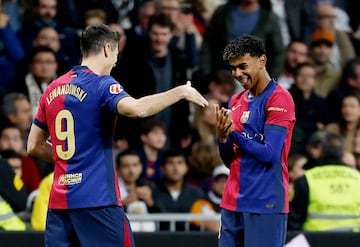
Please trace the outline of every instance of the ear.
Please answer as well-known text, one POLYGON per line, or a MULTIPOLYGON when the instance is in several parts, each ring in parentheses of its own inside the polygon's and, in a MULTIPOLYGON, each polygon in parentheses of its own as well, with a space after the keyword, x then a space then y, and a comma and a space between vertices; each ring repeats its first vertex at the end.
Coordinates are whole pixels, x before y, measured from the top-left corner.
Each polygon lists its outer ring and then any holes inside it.
POLYGON ((111 47, 109 43, 108 43, 103 47, 104 53, 104 54, 106 58, 110 56, 108 55, 111 53, 109 53, 111 49, 111 47))
POLYGON ((259 57, 260 69, 262 69, 266 67, 267 58, 266 55, 262 55, 259 57))

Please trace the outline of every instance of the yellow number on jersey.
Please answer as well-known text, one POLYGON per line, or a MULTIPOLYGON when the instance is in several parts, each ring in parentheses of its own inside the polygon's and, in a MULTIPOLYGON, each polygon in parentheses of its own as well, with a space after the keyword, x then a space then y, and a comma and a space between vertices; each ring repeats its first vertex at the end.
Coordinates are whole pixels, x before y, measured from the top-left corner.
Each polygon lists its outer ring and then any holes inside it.
POLYGON ((63 141, 64 141, 64 143, 60 145, 56 145, 56 152, 58 156, 59 157, 64 160, 68 160, 74 155, 75 151, 75 146, 74 123, 74 119, 71 112, 67 110, 61 110, 57 115, 55 121, 55 133, 58 140, 63 141), (66 149, 68 150, 64 150, 64 147, 68 148, 66 149))

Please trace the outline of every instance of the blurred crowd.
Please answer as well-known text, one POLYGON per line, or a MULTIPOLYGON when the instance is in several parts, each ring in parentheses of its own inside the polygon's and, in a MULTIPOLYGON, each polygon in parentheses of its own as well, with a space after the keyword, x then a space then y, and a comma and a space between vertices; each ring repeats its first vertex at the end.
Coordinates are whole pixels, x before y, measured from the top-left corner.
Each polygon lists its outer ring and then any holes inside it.
MULTIPOLYGON (((360 17, 357 12, 360 2, 347 0, 105 0, 2 0, 0 10, 0 92, 1 108, 0 131, 0 230, 44 230, 49 192, 52 184, 53 165, 26 155, 26 146, 28 131, 37 111, 39 97, 53 80, 80 63, 79 36, 87 25, 104 23, 120 33, 118 62, 111 73, 130 95, 138 97, 166 90, 190 80, 209 102, 209 107, 203 108, 182 101, 151 118, 136 120, 119 116, 115 126, 113 152, 123 203, 127 213, 179 213, 212 214, 220 212, 219 204, 229 171, 219 157, 215 135, 215 103, 226 107, 232 95, 243 90, 231 74, 227 64, 222 59, 223 50, 229 41, 245 33, 256 35, 264 41, 267 52, 267 68, 271 76, 290 91, 295 103, 296 122, 289 159, 289 197, 292 205, 289 220, 289 230, 328 230, 329 228, 316 228, 311 224, 323 224, 308 218, 324 209, 324 214, 344 213, 360 215, 360 194, 351 187, 360 184, 360 30, 360 17), (324 207, 314 206, 312 191, 317 177, 313 170, 327 165, 338 165, 352 170, 346 170, 356 182, 352 184, 339 178, 319 184, 331 183, 333 197, 326 205, 342 201, 344 205, 324 207), (345 207, 350 204, 357 205, 357 209, 345 207), (347 199, 338 199, 345 195, 347 199)), ((154 231, 155 225, 151 222, 132 222, 133 231, 154 231)), ((218 222, 205 222, 205 230, 218 231, 218 222)), ((350 220, 349 225, 360 227, 360 220, 350 220)), ((185 230, 185 225, 180 221, 176 226, 176 230, 185 230)), ((160 230, 170 229, 167 222, 161 222, 160 230)), ((192 230, 199 229, 200 222, 191 222, 192 230)), ((330 194, 317 199, 325 203, 330 198, 330 194)), ((344 173, 335 171, 334 176, 344 173)))

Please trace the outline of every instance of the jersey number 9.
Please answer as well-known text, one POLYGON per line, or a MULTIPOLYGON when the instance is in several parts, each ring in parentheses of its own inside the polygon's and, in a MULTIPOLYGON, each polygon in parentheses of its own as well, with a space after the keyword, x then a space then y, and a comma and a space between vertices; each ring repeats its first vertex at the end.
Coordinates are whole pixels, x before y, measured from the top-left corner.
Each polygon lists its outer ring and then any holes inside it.
POLYGON ((55 124, 55 132, 57 139, 64 142, 63 144, 57 145, 56 146, 56 152, 59 158, 63 160, 68 160, 73 157, 73 156, 75 152, 75 145, 74 124, 74 120, 73 116, 71 112, 67 110, 62 110, 56 115, 55 124))

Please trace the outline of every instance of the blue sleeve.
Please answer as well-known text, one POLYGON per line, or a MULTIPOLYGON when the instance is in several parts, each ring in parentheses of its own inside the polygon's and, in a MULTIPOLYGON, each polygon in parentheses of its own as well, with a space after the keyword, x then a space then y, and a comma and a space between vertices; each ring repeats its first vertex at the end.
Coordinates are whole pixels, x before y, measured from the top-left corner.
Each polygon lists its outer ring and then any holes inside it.
POLYGON ((9 28, 5 27, 5 28, 0 29, 0 40, 3 41, 4 45, 5 53, 7 58, 11 63, 15 64, 25 57, 25 53, 23 48, 20 42, 17 37, 9 28))
POLYGON ((230 167, 232 160, 233 162, 234 156, 233 146, 232 144, 229 140, 229 137, 226 143, 219 142, 218 140, 218 144, 220 156, 224 163, 228 168, 230 167))
POLYGON ((229 136, 230 142, 234 143, 240 147, 244 151, 253 157, 260 162, 271 165, 278 164, 281 160, 281 155, 283 148, 287 132, 287 129, 284 127, 276 125, 269 124, 265 126, 264 132, 265 140, 262 142, 258 142, 247 138, 237 131, 233 131, 229 136))

